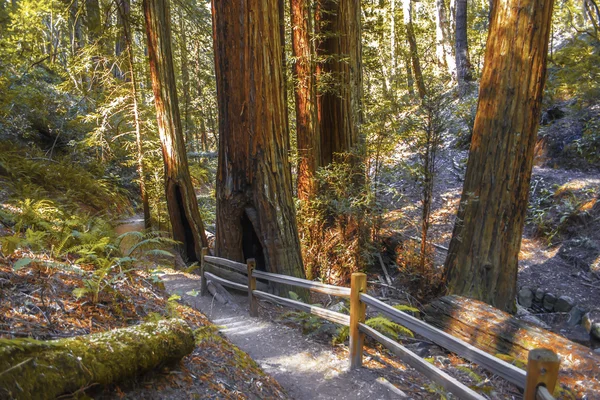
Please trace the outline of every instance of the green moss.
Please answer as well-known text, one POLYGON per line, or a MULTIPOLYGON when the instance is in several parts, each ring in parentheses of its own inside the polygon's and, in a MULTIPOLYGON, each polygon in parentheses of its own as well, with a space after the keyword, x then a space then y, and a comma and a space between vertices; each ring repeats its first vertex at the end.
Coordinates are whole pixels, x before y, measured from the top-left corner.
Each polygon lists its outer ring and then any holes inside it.
POLYGON ((149 323, 101 333, 46 342, 24 339, 0 340, 0 397, 23 399, 51 399, 64 393, 73 392, 92 383, 107 384, 136 375, 140 372, 152 369, 161 364, 178 360, 193 350, 194 342, 192 331, 185 321, 172 319, 149 323))

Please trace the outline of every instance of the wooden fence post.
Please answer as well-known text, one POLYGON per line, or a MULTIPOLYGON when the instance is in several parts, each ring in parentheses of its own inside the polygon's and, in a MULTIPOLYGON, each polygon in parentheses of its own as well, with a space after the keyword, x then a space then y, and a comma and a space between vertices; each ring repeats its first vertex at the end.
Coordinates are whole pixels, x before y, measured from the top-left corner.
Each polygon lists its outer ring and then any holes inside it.
POLYGON ((350 369, 360 368, 362 365, 362 350, 364 338, 364 334, 359 331, 359 323, 365 323, 366 304, 360 301, 360 293, 366 291, 367 277, 365 273, 353 273, 351 277, 350 313, 350 324, 349 328, 350 344, 350 369))
POLYGON ((548 349, 534 349, 529 352, 528 358, 526 386, 525 389, 524 400, 535 400, 538 386, 545 386, 550 394, 553 393, 557 382, 560 360, 556 353, 548 349))
POLYGON ((248 288, 248 295, 249 309, 249 313, 251 317, 258 317, 258 304, 257 300, 252 291, 256 289, 256 278, 252 275, 256 265, 255 259, 247 259, 248 288))
POLYGON ((201 279, 200 296, 204 296, 208 293, 207 282, 205 275, 205 262, 204 257, 209 254, 208 253, 208 249, 207 247, 203 247, 201 251, 200 269, 201 273, 201 279))

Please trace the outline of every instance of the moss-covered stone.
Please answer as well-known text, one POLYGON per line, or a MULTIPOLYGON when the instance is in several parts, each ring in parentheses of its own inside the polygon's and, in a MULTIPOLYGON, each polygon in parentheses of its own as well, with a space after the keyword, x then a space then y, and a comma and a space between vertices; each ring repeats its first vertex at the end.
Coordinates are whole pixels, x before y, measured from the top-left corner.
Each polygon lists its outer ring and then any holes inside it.
POLYGON ((28 339, 0 340, 0 398, 19 399, 52 399, 61 394, 77 391, 94 383, 107 384, 124 379, 154 368, 163 363, 174 362, 193 351, 195 345, 193 332, 184 320, 170 319, 95 334, 45 342, 28 339))

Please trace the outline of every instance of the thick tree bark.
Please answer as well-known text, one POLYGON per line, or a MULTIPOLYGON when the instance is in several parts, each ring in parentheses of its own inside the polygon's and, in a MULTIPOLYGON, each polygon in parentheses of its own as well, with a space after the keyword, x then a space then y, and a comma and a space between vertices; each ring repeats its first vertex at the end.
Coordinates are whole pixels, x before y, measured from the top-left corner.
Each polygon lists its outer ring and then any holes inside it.
POLYGON ((320 128, 321 150, 321 166, 326 166, 335 160, 335 153, 348 153, 359 145, 359 127, 361 111, 362 81, 360 2, 353 0, 320 0, 317 5, 317 30, 323 37, 317 48, 318 59, 317 72, 318 85, 323 88, 317 99, 320 128))
POLYGON ((75 392, 92 384, 108 384, 125 379, 155 368, 162 364, 175 362, 191 352, 195 346, 194 334, 185 321, 177 319, 172 319, 138 325, 106 332, 46 342, 24 339, 0 340, 0 397, 20 399, 54 399, 59 395, 75 392))
POLYGON ((455 7, 455 51, 458 87, 460 96, 465 95, 468 91, 468 82, 473 79, 472 72, 472 67, 470 62, 467 35, 467 0, 456 0, 455 7))
POLYGON ((479 99, 462 196, 447 259, 445 263, 445 275, 449 292, 479 299, 506 311, 513 311, 515 307, 516 283, 519 250, 527 205, 535 144, 546 72, 546 61, 553 0, 503 0, 496 2, 486 48, 485 64, 481 81, 479 99))
POLYGON ((168 0, 143 0, 150 65, 150 71, 157 115, 157 120, 163 155, 165 175, 165 190, 168 209, 174 239, 182 243, 180 247, 183 258, 191 262, 200 260, 202 247, 208 247, 204 226, 200 216, 196 197, 189 173, 187 157, 180 118, 171 48, 171 37, 169 4, 168 0))
POLYGON ((299 159, 297 179, 298 198, 302 200, 310 199, 316 192, 315 176, 320 160, 320 142, 319 127, 317 117, 317 103, 314 54, 314 48, 312 38, 312 18, 309 0, 291 0, 290 5, 292 28, 292 48, 295 61, 293 68, 295 86, 294 88, 296 103, 296 128, 298 155, 299 159))
POLYGON ((217 212, 216 255, 243 263, 247 258, 255 258, 259 269, 300 277, 304 276, 291 189, 292 180, 288 154, 286 115, 287 109, 285 102, 279 24, 278 0, 250 0, 243 2, 214 0, 212 4, 215 59, 219 113, 219 139, 217 183, 217 212))
POLYGON ((412 0, 403 0, 403 6, 404 20, 407 38, 409 45, 412 68, 417 85, 419 96, 422 100, 426 95, 426 90, 419 59, 417 44, 412 21, 412 0))
POLYGON ((429 323, 456 337, 461 339, 493 355, 503 355, 508 356, 522 365, 526 365, 529 351, 538 348, 548 348, 556 352, 561 358, 559 381, 577 394, 579 399, 583 397, 584 392, 588 393, 588 398, 596 398, 600 393, 600 356, 596 354, 588 347, 572 342, 561 336, 515 318, 482 302, 457 296, 445 296, 433 302, 425 308, 425 320, 429 323))

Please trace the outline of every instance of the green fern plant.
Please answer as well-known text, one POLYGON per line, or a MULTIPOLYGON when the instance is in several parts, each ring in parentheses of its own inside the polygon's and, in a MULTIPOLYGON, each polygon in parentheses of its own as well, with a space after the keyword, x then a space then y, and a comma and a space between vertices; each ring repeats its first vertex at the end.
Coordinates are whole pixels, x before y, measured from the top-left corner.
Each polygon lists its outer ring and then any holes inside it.
POLYGON ((127 232, 113 240, 109 237, 104 237, 96 242, 72 247, 67 251, 79 254, 78 263, 87 262, 94 264, 96 268, 91 277, 84 280, 84 286, 74 290, 73 295, 78 298, 90 295, 93 303, 98 303, 100 293, 111 290, 114 284, 126 277, 135 268, 131 266, 139 260, 135 255, 141 256, 157 255, 173 257, 172 253, 160 248, 179 243, 174 240, 162 237, 156 232, 145 233, 139 232, 127 232), (120 245, 125 238, 133 238, 136 243, 126 251, 121 253, 120 245))

